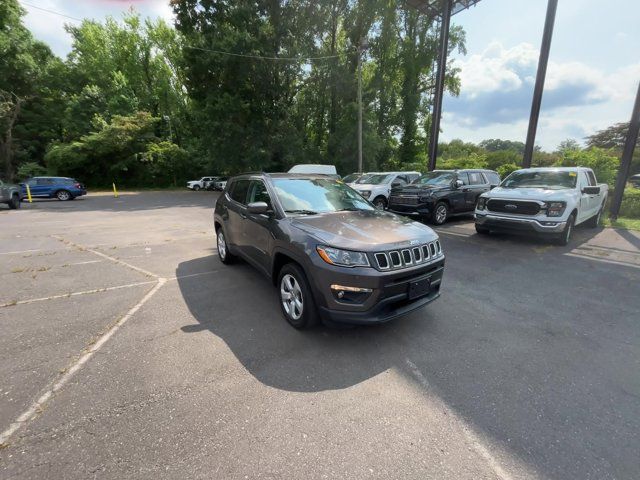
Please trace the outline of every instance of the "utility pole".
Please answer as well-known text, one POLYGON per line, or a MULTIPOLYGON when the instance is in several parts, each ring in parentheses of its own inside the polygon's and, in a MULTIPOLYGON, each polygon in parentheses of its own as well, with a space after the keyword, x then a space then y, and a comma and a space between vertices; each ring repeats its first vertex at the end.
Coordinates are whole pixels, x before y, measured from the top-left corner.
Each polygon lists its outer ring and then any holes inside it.
POLYGON ((522 166, 529 169, 531 166, 538 122, 547 68, 550 49, 554 26, 558 0, 548 0, 547 10, 539 59, 533 97, 529 123, 522 166))
POLYGON ((440 40, 440 47, 438 59, 438 69, 436 79, 433 110, 431 122, 431 128, 428 153, 428 170, 433 171, 436 167, 436 163, 443 97, 446 68, 450 23, 452 8, 452 0, 444 0, 441 23, 440 40))
POLYGON ((613 221, 617 219, 622 201, 624 191, 629 173, 634 150, 637 142, 640 129, 640 83, 639 83, 628 131, 621 159, 621 163, 616 181, 613 200, 610 209, 610 217, 613 221))
POLYGON ((362 92, 362 59, 364 51, 368 46, 368 43, 366 39, 362 38, 358 47, 358 62, 357 66, 358 74, 358 147, 358 173, 363 173, 363 115, 362 92))

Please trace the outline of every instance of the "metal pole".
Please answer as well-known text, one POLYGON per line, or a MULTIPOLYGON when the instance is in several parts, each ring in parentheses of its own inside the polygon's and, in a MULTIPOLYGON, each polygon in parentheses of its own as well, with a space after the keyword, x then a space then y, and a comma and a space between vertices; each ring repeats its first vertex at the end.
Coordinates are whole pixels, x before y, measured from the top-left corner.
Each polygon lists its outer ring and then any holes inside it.
POLYGON ((536 78, 527 135, 522 166, 525 168, 531 167, 536 134, 546 74, 551 43, 553 32, 558 0, 548 0, 548 3, 545 22, 536 78))
POLYGON ((616 181, 613 200, 610 209, 610 217, 613 221, 617 219, 622 201, 624 191, 629 173, 634 150, 637 142, 640 129, 640 84, 639 84, 634 106, 624 147, 621 159, 621 164, 618 173, 616 181))
POLYGON ((362 125, 363 110, 362 101, 362 41, 358 48, 358 119, 358 173, 363 173, 363 156, 362 125))
POLYGON ((446 67, 450 23, 452 4, 452 0, 444 0, 440 36, 440 49, 438 57, 438 69, 436 79, 430 137, 428 151, 428 168, 430 172, 436 168, 436 162, 440 124, 442 109, 442 105, 446 67))

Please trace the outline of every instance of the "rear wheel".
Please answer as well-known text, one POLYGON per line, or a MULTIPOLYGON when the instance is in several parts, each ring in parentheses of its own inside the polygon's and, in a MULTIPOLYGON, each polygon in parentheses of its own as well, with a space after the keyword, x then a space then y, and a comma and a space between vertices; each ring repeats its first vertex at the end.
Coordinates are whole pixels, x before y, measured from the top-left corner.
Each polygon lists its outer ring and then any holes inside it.
POLYGON ((18 209, 21 207, 21 203, 20 196, 17 194, 13 194, 8 204, 11 209, 18 209))
POLYGON ((600 225, 601 221, 602 212, 604 208, 604 202, 603 204, 596 215, 589 219, 586 223, 588 227, 592 228, 596 228, 600 225))
POLYGON ((447 204, 443 202, 438 202, 435 207, 431 219, 432 223, 436 225, 440 225, 444 224, 447 220, 449 211, 447 204))
POLYGON ((381 196, 379 196, 375 198, 373 202, 372 202, 375 207, 382 210, 386 209, 387 205, 387 201, 385 197, 381 196))
POLYGON ((193 188, 194 191, 199 191, 201 187, 198 185, 194 185, 193 188))
POLYGON ((217 241, 217 246, 218 254, 220 261, 224 264, 230 264, 234 262, 236 257, 232 254, 229 251, 225 236, 221 227, 216 231, 217 241))
POLYGON ((67 201, 72 199, 72 195, 66 190, 58 190, 55 195, 58 200, 63 201, 67 201))
POLYGON ((559 245, 564 246, 568 245, 570 241, 574 226, 575 222, 575 214, 571 214, 571 215, 567 221, 564 231, 561 234, 556 243, 559 245))
POLYGON ((301 268, 297 264, 290 263, 281 268, 279 275, 278 284, 280 304, 282 312, 289 324, 298 329, 302 329, 309 328, 317 324, 318 319, 318 315, 309 285, 305 275, 301 268))

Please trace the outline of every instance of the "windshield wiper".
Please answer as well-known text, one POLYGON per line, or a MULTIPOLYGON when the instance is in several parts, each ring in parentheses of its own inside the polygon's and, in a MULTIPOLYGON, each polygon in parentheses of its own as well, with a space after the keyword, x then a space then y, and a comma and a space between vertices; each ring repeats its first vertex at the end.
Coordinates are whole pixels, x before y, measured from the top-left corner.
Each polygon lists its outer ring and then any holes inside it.
POLYGON ((346 207, 348 208, 343 208, 336 211, 360 211, 361 209, 354 207, 346 207))
POLYGON ((317 212, 312 210, 300 209, 293 209, 291 210, 285 210, 285 213, 304 214, 307 215, 315 215, 319 213, 317 212))

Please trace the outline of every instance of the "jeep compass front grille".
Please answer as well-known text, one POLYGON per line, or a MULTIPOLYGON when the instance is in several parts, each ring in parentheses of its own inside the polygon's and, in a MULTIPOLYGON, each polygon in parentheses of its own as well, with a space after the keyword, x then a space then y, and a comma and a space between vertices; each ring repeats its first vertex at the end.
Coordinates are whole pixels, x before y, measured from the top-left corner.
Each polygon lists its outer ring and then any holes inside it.
POLYGON ((440 243, 437 239, 436 241, 407 249, 395 250, 384 252, 378 252, 374 254, 376 265, 379 270, 394 270, 411 266, 425 264, 437 259, 441 258, 443 254, 440 243))

